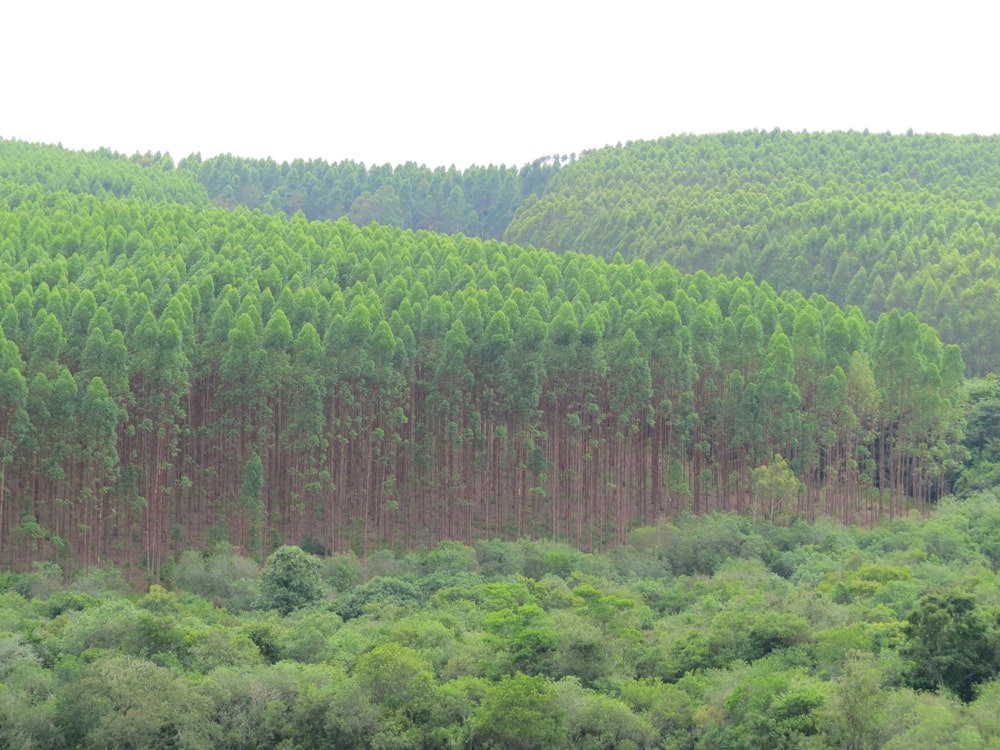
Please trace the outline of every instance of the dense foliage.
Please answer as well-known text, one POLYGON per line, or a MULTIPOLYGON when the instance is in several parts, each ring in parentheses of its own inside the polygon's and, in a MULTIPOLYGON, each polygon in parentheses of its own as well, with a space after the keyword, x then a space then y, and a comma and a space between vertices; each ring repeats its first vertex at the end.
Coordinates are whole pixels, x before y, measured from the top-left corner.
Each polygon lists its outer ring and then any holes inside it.
POLYGON ((471 167, 461 172, 453 167, 432 169, 414 164, 371 166, 349 161, 333 164, 317 160, 278 163, 271 159, 249 159, 225 155, 202 160, 197 154, 180 161, 181 170, 191 172, 206 189, 215 205, 230 207, 241 206, 292 215, 300 211, 311 220, 348 218, 362 227, 374 221, 401 228, 501 239, 515 212, 528 195, 543 193, 548 181, 566 160, 558 156, 538 159, 520 169, 505 166, 471 167))
POLYGON ((190 157, 177 169, 166 155, 87 154, 0 140, 0 567, 0 624, 0 746, 23 748, 828 748, 994 747, 999 744, 1000 500, 991 490, 1000 474, 1000 380, 963 381, 962 355, 906 309, 910 287, 969 309, 938 322, 989 368, 988 341, 962 336, 993 314, 996 220, 995 139, 773 133, 669 139, 507 169, 434 170, 190 157), (562 251, 558 254, 488 239, 502 233, 562 251), (164 585, 129 594, 136 570, 164 585), (877 282, 897 264, 884 306, 877 282), (699 267, 771 278, 711 276, 699 267), (666 251, 678 265, 648 265, 666 251), (941 500, 953 486, 964 500, 941 500))
POLYGON ((28 573, 0 576, 0 746, 7 748, 402 748, 660 748, 678 750, 733 748, 988 748, 1000 742, 999 588, 995 572, 1000 564, 1000 504, 995 494, 981 494, 962 503, 944 503, 929 520, 902 518, 875 529, 845 528, 829 521, 780 527, 729 514, 680 517, 636 531, 610 554, 589 554, 556 542, 481 540, 472 547, 449 541, 416 553, 335 554, 321 561, 296 548, 280 547, 264 568, 221 545, 209 556, 189 549, 164 569, 165 585, 134 596, 113 569, 93 568, 64 584, 59 567, 41 562, 28 573), (283 572, 302 566, 315 572, 318 592, 287 608, 263 594, 298 589, 283 572))
POLYGON ((473 167, 463 172, 406 165, 396 167, 315 161, 286 163, 222 156, 202 161, 196 154, 179 165, 201 182, 217 205, 241 205, 292 214, 301 209, 309 219, 349 218, 362 226, 373 220, 394 226, 500 239, 554 249, 669 263, 683 272, 738 275, 749 273, 780 291, 796 290, 806 296, 817 292, 839 304, 858 305, 870 319, 892 308, 913 312, 938 330, 945 341, 961 344, 970 371, 980 375, 1000 369, 1000 355, 991 335, 1000 313, 997 298, 999 138, 974 136, 872 134, 865 132, 805 133, 753 132, 681 136, 586 152, 580 156, 543 158, 521 168, 473 167))
POLYGON ((110 196, 168 202, 179 202, 206 206, 209 201, 208 194, 192 174, 175 169, 171 156, 158 153, 137 154, 128 158, 107 149, 86 153, 68 151, 59 146, 33 144, 0 138, 0 184, 5 184, 5 192, 14 190, 14 186, 26 186, 41 192, 65 191, 76 194, 89 194, 101 198, 110 196))
POLYGON ((817 292, 840 304, 859 305, 870 319, 891 308, 914 312, 938 330, 945 341, 961 344, 972 373, 1000 371, 1000 350, 993 334, 999 323, 998 274, 1000 255, 1000 137, 870 134, 866 132, 798 133, 775 131, 674 137, 587 152, 555 174, 540 197, 521 206, 504 236, 509 241, 554 249, 667 262, 682 271, 754 276, 781 291, 794 289, 806 296, 817 292))
MULTIPOLYGON (((739 279, 681 274, 668 265, 629 264, 469 238, 265 214, 258 211, 71 192, 61 176, 54 183, 0 184, 0 562, 21 567, 41 558, 88 564, 108 559, 144 566, 155 577, 171 552, 234 543, 260 559, 286 541, 364 552, 374 543, 409 546, 437 539, 546 536, 592 547, 624 539, 631 528, 680 511, 738 510, 773 521, 826 513, 849 522, 896 515, 940 497, 961 451, 962 361, 957 347, 944 347, 930 328, 894 311, 869 324, 858 310, 739 279)), ((74 160, 175 180, 155 159, 124 160, 46 149, 46 158, 71 162, 49 172, 69 175, 74 160)))

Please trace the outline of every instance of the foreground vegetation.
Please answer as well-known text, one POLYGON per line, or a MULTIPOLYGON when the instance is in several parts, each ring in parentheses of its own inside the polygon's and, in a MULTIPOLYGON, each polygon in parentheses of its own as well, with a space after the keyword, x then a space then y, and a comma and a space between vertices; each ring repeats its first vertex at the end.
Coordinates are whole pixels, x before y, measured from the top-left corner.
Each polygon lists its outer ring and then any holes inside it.
POLYGON ((59 569, 42 562, 31 573, 0 577, 0 745, 11 748, 689 748, 987 748, 1000 742, 999 586, 1000 504, 996 495, 982 494, 962 503, 947 503, 927 521, 900 519, 868 531, 825 522, 775 527, 734 515, 686 516, 632 532, 627 543, 606 554, 586 554, 566 545, 533 541, 479 541, 473 548, 449 541, 420 553, 373 552, 364 561, 347 552, 320 559, 291 546, 277 550, 264 569, 223 544, 206 554, 186 551, 164 567, 165 585, 132 595, 113 569, 93 568, 64 585, 59 569))

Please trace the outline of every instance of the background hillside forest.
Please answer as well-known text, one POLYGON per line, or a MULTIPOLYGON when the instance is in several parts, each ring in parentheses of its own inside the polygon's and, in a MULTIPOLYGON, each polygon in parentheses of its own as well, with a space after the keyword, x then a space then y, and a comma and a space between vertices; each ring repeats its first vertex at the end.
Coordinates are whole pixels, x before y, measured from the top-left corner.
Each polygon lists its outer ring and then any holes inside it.
POLYGON ((1000 177, 1000 137, 872 134, 867 132, 797 133, 778 131, 685 135, 536 160, 520 169, 473 167, 463 172, 404 165, 396 168, 300 161, 287 164, 222 156, 202 161, 193 155, 179 165, 194 172, 215 205, 241 205, 292 214, 300 208, 310 220, 348 217, 361 226, 372 220, 405 228, 452 232, 555 250, 667 263, 681 271, 754 277, 781 292, 795 289, 807 297, 817 292, 839 305, 857 305, 872 321, 889 308, 912 312, 936 329, 946 343, 960 343, 970 375, 1000 371, 1000 352, 992 334, 1000 319, 997 296, 1000 177))
MULTIPOLYGON (((862 522, 941 495, 960 455, 961 358, 911 315, 892 314, 872 326, 857 310, 735 278, 681 275, 672 267, 542 251, 471 238, 329 223, 241 210, 216 210, 193 172, 160 155, 77 154, 50 147, 3 141, 6 210, 2 238, 6 397, 0 527, 7 565, 55 554, 85 563, 114 557, 134 564, 145 549, 147 569, 156 571, 165 553, 220 537, 256 552, 307 536, 328 549, 495 535, 544 535, 593 546, 623 538, 629 527, 676 511, 735 508, 771 518, 824 513, 862 522)), ((471 195, 521 195, 585 161, 541 160, 521 170, 370 170, 296 162, 297 169, 228 158, 198 163, 201 182, 214 186, 230 168, 229 186, 263 184, 275 196, 277 175, 318 174, 379 190, 393 178, 401 195, 408 180, 458 196, 464 178, 471 195)))
POLYGON ((490 240, 328 220, 211 206, 203 186, 165 157, 80 153, 4 141, 0 226, 0 460, 0 535, 3 565, 19 569, 40 558, 85 565, 113 559, 157 577, 166 558, 224 540, 260 558, 286 541, 361 553, 386 545, 404 548, 443 539, 544 537, 593 548, 624 541, 630 529, 679 512, 733 510, 777 522, 826 515, 851 523, 902 515, 942 497, 965 456, 962 353, 910 313, 893 310, 870 322, 859 309, 738 277, 681 274, 674 266, 536 249, 490 240))

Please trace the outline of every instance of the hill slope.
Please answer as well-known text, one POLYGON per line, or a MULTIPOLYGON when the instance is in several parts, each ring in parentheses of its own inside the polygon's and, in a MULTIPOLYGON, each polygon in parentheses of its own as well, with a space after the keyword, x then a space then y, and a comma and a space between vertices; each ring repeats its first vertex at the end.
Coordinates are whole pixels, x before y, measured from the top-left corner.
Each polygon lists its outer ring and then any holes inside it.
POLYGON ((158 569, 165 554, 223 540, 260 554, 287 539, 338 548, 487 536, 550 536, 588 545, 623 539, 631 526, 682 510, 735 509, 770 518, 829 513, 850 520, 904 511, 911 497, 925 503, 940 493, 958 441, 962 357, 912 316, 887 315, 870 327, 858 310, 740 280, 683 275, 666 265, 628 264, 468 238, 328 222, 181 203, 71 193, 43 182, 29 186, 0 182, 0 459, 0 562, 22 565, 47 554, 88 562, 112 557, 158 569))
POLYGON ((519 169, 504 166, 472 167, 460 172, 453 167, 431 169, 411 162, 397 167, 366 165, 349 161, 333 164, 318 160, 278 163, 270 159, 249 159, 224 155, 202 160, 196 155, 180 161, 180 170, 199 180, 215 205, 228 207, 243 206, 292 215, 301 210, 307 218, 315 220, 347 218, 362 227, 374 221, 406 229, 435 231, 450 234, 461 233, 486 239, 501 239, 514 213, 528 194, 544 192, 545 185, 563 163, 559 158, 541 158, 519 169))
POLYGON ((675 137, 588 152, 553 176, 542 196, 521 206, 504 236, 509 241, 554 249, 667 262, 681 270, 753 276, 779 289, 821 294, 838 303, 859 305, 871 319, 890 308, 913 312, 938 329, 945 341, 960 343, 972 373, 1000 370, 1000 350, 992 333, 1000 323, 997 280, 1000 258, 1000 137, 925 135, 892 136, 857 132, 818 134, 775 131, 675 137))

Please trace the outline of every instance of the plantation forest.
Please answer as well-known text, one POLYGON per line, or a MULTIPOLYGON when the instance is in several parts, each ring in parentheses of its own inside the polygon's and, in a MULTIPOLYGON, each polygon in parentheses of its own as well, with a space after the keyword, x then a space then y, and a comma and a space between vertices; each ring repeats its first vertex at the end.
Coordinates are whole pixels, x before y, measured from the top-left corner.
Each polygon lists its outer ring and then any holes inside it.
POLYGON ((0 139, 0 747, 740 748, 999 747, 1000 559, 1000 350, 992 335, 1000 323, 1000 137, 755 131, 637 142, 510 167, 437 168, 215 157, 68 151, 60 147, 0 139))

